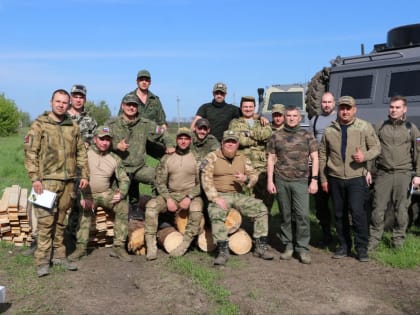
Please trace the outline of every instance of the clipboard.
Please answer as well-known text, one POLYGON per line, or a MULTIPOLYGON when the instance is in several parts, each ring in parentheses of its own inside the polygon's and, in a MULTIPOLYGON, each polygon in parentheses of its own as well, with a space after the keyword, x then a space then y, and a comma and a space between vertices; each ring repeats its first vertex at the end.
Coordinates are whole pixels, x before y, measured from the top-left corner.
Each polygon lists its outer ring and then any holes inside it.
POLYGON ((51 191, 47 190, 44 189, 42 194, 38 194, 32 189, 28 198, 28 201, 38 206, 49 209, 51 210, 54 206, 57 194, 51 191))

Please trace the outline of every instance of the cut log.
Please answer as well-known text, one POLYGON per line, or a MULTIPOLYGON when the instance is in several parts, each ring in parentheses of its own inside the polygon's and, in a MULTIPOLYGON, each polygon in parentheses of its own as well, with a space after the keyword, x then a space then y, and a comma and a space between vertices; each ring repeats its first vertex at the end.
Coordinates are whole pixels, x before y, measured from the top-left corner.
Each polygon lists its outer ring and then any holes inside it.
POLYGON ((128 226, 128 240, 127 245, 128 251, 137 255, 144 255, 145 253, 144 227, 144 221, 140 220, 133 219, 129 219, 128 226))
POLYGON ((228 231, 228 234, 232 234, 236 232, 240 227, 242 223, 242 218, 241 213, 237 210, 233 208, 231 208, 228 213, 226 218, 225 225, 228 231))
POLYGON ((217 246, 214 244, 211 231, 210 229, 205 229, 199 234, 197 242, 198 246, 202 251, 207 252, 211 252, 215 250, 217 246))
MULTIPOLYGON (((188 218, 189 210, 185 210, 185 209, 177 212, 175 216, 175 225, 177 229, 181 234, 185 234, 185 230, 189 219, 188 218)), ((200 225, 200 233, 203 231, 205 223, 205 221, 204 216, 201 220, 200 225)))
POLYGON ((160 245, 164 248, 166 252, 170 253, 172 251, 181 244, 183 239, 183 235, 173 227, 167 227, 162 229, 157 232, 157 239, 160 245))
POLYGON ((241 255, 246 254, 251 250, 252 246, 252 240, 248 233, 243 229, 239 229, 238 231, 233 234, 229 236, 229 247, 232 252, 238 255, 241 255))

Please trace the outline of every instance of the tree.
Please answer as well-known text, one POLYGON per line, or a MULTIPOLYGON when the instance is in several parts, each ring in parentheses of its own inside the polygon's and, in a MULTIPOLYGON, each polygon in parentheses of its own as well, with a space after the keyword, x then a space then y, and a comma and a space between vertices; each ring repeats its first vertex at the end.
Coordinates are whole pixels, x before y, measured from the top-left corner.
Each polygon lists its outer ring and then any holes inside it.
POLYGON ((97 105, 92 101, 87 101, 85 105, 85 110, 87 110, 93 118, 97 121, 98 125, 102 125, 108 120, 111 118, 111 112, 106 102, 106 101, 103 100, 99 102, 99 105, 97 105))
POLYGON ((29 127, 31 125, 31 121, 30 114, 27 112, 23 112, 19 110, 19 114, 20 118, 21 127, 29 127))
POLYGON ((0 136, 6 136, 17 133, 19 126, 20 121, 20 117, 18 109, 15 104, 13 100, 7 99, 4 94, 0 94, 0 136))

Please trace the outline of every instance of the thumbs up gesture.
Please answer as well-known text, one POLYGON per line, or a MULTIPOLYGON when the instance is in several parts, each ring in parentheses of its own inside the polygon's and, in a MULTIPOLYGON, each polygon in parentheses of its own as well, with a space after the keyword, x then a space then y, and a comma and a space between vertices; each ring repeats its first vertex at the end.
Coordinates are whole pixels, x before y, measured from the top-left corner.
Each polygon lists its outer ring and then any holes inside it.
POLYGON ((360 163, 362 163, 364 160, 364 155, 361 149, 359 148, 361 147, 356 147, 356 152, 352 155, 352 159, 353 158, 355 162, 360 163))

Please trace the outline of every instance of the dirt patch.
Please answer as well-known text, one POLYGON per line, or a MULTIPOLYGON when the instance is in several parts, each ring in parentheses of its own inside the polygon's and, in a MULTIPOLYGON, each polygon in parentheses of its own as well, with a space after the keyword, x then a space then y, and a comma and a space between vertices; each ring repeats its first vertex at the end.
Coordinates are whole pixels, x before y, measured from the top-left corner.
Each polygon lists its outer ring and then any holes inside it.
MULTIPOLYGON (((410 270, 400 270, 380 265, 376 262, 362 263, 353 258, 333 260, 329 252, 313 248, 311 252, 313 263, 309 265, 303 265, 295 259, 288 261, 281 261, 277 258, 272 261, 264 261, 249 254, 242 256, 232 256, 227 266, 219 269, 221 278, 217 283, 230 291, 229 301, 239 307, 239 314, 412 314, 420 314, 420 269, 410 270)), ((5 279, 9 286, 7 300, 10 304, 0 307, 7 314, 36 314, 36 309, 43 309, 37 314, 217 314, 223 311, 215 300, 208 295, 206 289, 194 283, 189 276, 181 275, 173 271, 168 256, 160 250, 158 261, 147 262, 144 256, 134 256, 134 262, 128 263, 109 257, 109 249, 101 248, 93 251, 90 255, 79 262, 79 272, 60 272, 56 270, 48 277, 37 279, 33 268, 33 278, 27 281, 44 285, 42 290, 28 295, 23 299, 18 299, 12 280, 5 273, 0 272, 1 278, 5 279)), ((187 253, 186 258, 206 267, 210 270, 214 270, 212 263, 213 259, 210 255, 194 251, 187 253)))

